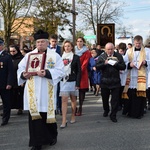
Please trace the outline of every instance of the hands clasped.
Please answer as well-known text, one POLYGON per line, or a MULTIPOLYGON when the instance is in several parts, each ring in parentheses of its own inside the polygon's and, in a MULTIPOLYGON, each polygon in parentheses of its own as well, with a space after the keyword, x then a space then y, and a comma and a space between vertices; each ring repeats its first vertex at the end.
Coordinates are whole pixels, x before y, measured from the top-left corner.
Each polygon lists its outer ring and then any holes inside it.
POLYGON ((41 77, 44 77, 46 75, 46 71, 45 70, 41 70, 37 72, 37 75, 41 77))
MULTIPOLYGON (((46 71, 44 70, 39 70, 41 71, 37 71, 36 74, 37 75, 40 77, 44 77, 46 75, 46 71)), ((34 75, 29 72, 23 72, 23 77, 27 79, 28 79, 32 76, 34 75)))

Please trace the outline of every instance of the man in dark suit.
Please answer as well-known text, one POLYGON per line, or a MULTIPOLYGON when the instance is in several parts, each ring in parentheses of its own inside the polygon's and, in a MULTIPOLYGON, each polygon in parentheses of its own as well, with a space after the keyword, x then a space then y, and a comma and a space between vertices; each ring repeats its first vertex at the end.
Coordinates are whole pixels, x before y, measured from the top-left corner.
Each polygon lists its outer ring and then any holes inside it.
POLYGON ((61 48, 58 44, 57 46, 58 38, 58 36, 54 34, 55 35, 51 35, 50 38, 50 43, 49 48, 53 50, 61 56, 61 48))
POLYGON ((10 94, 10 90, 13 84, 14 79, 13 68, 13 63, 11 57, 4 49, 4 43, 3 39, 0 38, 0 95, 2 100, 3 106, 3 113, 1 126, 7 125, 8 121, 9 121, 11 109, 10 104, 11 98, 10 94))
MULTIPOLYGON (((58 44, 57 46, 58 38, 59 37, 55 34, 54 34, 50 36, 50 42, 49 40, 50 44, 49 47, 52 51, 53 50, 61 56, 61 48, 58 44)), ((60 83, 58 83, 56 89, 57 87, 57 91, 56 96, 57 100, 55 101, 57 101, 57 105, 56 114, 62 114, 61 105, 61 97, 59 96, 60 88, 60 83)))
POLYGON ((126 66, 123 59, 122 55, 114 51, 114 45, 111 43, 107 43, 105 47, 105 52, 100 55, 97 61, 96 68, 101 71, 101 82, 100 87, 101 85, 101 91, 103 106, 104 111, 103 116, 106 117, 107 117, 110 110, 109 103, 109 97, 111 94, 111 109, 110 118, 112 121, 113 122, 117 122, 116 115, 118 110, 119 98, 119 93, 121 85, 120 76, 120 70, 125 70, 126 66))

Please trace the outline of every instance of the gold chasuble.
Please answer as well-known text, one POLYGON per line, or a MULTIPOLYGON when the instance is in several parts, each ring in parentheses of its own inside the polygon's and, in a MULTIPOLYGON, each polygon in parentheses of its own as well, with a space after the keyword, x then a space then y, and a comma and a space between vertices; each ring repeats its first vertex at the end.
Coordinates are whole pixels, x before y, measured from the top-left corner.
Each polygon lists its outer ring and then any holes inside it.
MULTIPOLYGON (((143 61, 146 60, 146 53, 144 49, 144 48, 143 46, 139 52, 139 59, 135 62, 134 66, 135 65, 138 70, 138 74, 137 85, 136 90, 137 88, 137 93, 136 93, 139 98, 139 96, 146 97, 146 67, 143 65, 142 64, 143 61)), ((126 80, 126 84, 122 95, 122 98, 128 99, 127 93, 129 86, 130 82, 130 78, 131 72, 129 69, 128 75, 126 80)), ((130 49, 129 50, 127 54, 129 59, 129 62, 133 62, 135 52, 134 54, 134 48, 132 48, 130 49)))

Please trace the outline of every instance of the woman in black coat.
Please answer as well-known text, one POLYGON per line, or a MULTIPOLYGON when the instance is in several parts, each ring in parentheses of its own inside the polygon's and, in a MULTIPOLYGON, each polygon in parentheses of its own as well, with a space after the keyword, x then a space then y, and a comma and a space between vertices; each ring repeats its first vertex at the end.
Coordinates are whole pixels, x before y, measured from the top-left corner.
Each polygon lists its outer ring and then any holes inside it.
POLYGON ((17 74, 18 66, 19 62, 22 60, 23 56, 20 51, 18 47, 13 45, 9 46, 9 52, 12 58, 13 62, 14 69, 14 73, 15 77, 13 86, 12 90, 11 105, 11 109, 18 109, 17 115, 18 113, 18 115, 22 114, 23 104, 23 84, 22 86, 18 86, 17 78, 17 74))
POLYGON ((62 49, 63 50, 62 57, 64 64, 65 77, 64 77, 60 83, 60 95, 62 98, 62 123, 60 127, 61 128, 65 128, 67 123, 66 117, 67 111, 68 98, 70 97, 71 101, 72 110, 71 119, 70 123, 75 123, 75 118, 76 104, 78 92, 79 86, 80 88, 81 73, 81 69, 80 60, 79 56, 75 55, 74 52, 74 48, 73 44, 69 41, 65 41, 63 44, 62 49))

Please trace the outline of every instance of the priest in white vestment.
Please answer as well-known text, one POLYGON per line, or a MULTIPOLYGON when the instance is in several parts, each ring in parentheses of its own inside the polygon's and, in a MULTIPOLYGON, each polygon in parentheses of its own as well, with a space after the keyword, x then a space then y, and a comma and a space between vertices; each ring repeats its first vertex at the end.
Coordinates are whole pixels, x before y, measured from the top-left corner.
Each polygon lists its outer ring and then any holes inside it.
POLYGON ((37 48, 31 52, 25 55, 25 56, 19 64, 17 73, 18 75, 18 84, 20 85, 26 82, 24 92, 24 110, 29 110, 29 136, 30 134, 29 146, 33 146, 31 150, 40 150, 42 149, 42 145, 46 145, 47 144, 52 145, 56 144, 57 140, 57 126, 56 122, 55 115, 56 104, 54 94, 55 92, 53 87, 61 80, 64 75, 64 65, 62 59, 56 52, 52 51, 47 47, 49 43, 48 40, 49 35, 48 33, 41 30, 40 30, 35 33, 34 38, 36 41, 36 46, 37 48), (42 66, 42 62, 43 64, 43 69, 42 66))
POLYGON ((143 117, 144 113, 144 108, 146 104, 146 83, 147 77, 146 79, 147 73, 147 68, 149 64, 148 64, 146 52, 143 46, 143 38, 139 35, 138 35, 134 37, 134 45, 132 48, 128 49, 126 55, 127 55, 129 60, 128 67, 128 74, 127 78, 126 83, 123 94, 124 98, 129 98, 129 102, 128 111, 127 115, 132 118, 135 118, 140 119, 143 117))

